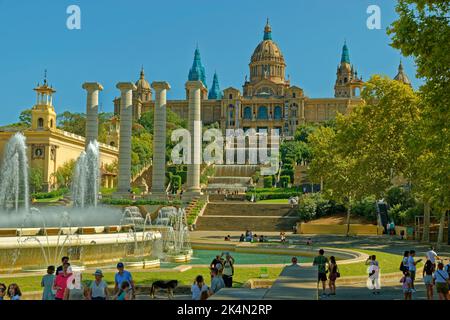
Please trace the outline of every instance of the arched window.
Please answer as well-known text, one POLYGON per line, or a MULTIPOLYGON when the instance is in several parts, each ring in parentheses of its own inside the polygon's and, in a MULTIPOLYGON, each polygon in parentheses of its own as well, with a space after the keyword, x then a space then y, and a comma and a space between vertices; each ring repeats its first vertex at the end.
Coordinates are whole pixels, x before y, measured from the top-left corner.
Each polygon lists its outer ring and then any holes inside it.
POLYGON ((293 98, 296 98, 296 93, 295 92, 292 94, 293 98))
POLYGON ((260 106, 258 109, 258 119, 267 120, 268 118, 268 111, 266 106, 260 106))
POLYGON ((115 143, 116 142, 112 141, 110 142, 110 146, 115 147, 115 143))
POLYGON ((276 120, 280 120, 282 117, 282 108, 279 106, 275 106, 274 111, 274 119, 276 120))
POLYGON ((355 87, 357 88, 354 88, 353 95, 355 97, 360 97, 360 95, 361 91, 359 87, 355 87))
POLYGON ((51 119, 50 122, 50 128, 53 128, 53 119, 51 119))
POLYGON ((39 118, 38 121, 38 128, 43 128, 44 126, 44 119, 43 118, 39 118))
POLYGON ((232 99, 233 97, 233 95, 231 94, 229 94, 229 99, 232 99))
POLYGON ((249 120, 253 119, 252 118, 252 108, 250 107, 245 107, 244 110, 244 119, 249 120))

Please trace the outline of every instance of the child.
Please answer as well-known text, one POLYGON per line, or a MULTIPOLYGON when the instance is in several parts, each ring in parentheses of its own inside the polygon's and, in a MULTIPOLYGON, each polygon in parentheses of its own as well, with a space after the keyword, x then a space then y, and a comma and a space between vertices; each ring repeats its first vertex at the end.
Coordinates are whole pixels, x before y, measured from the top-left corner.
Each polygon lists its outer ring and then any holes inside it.
POLYGON ((402 287, 403 291, 405 300, 411 300, 412 296, 412 281, 411 276, 409 271, 404 271, 404 277, 399 281, 403 284, 402 287))
POLYGON ((55 274, 55 266, 48 266, 46 275, 44 275, 41 281, 41 287, 44 287, 43 291, 42 300, 54 300, 55 296, 55 294, 53 290, 53 285, 55 277, 54 272, 55 274))
POLYGON ((129 285, 128 281, 123 281, 119 292, 117 296, 116 295, 116 300, 131 300, 132 298, 131 290, 130 289, 130 283, 129 285))

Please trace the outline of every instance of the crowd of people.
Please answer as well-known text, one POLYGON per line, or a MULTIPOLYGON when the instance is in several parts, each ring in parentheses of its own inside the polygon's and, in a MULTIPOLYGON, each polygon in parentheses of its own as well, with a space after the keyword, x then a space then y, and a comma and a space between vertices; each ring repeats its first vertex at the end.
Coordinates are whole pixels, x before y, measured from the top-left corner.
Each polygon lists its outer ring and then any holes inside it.
MULTIPOLYGON (((63 257, 61 265, 56 268, 48 265, 47 272, 41 279, 42 295, 42 300, 131 300, 135 298, 134 292, 135 286, 131 273, 124 268, 124 264, 120 261, 117 265, 117 271, 115 274, 114 289, 108 290, 108 284, 103 280, 104 276, 102 270, 98 269, 93 273, 94 279, 87 286, 83 280, 82 273, 73 270, 69 262, 69 257, 63 257)), ((5 296, 13 300, 20 300, 22 295, 20 288, 16 283, 11 283, 7 289, 5 284, 0 283, 0 300, 4 300, 5 296)))
MULTIPOLYGON (((428 300, 433 300, 433 288, 435 285, 439 300, 450 300, 450 262, 445 266, 442 259, 438 256, 433 247, 426 253, 426 261, 423 266, 422 275, 426 290, 428 300)), ((317 288, 319 293, 320 282, 322 285, 322 291, 320 295, 322 298, 336 294, 336 281, 340 276, 339 269, 334 256, 327 258, 324 254, 324 250, 320 248, 318 256, 314 258, 313 265, 317 267, 318 273, 317 288), (327 280, 328 281, 329 293, 326 292, 327 280)), ((416 259, 416 254, 415 250, 404 251, 404 255, 400 265, 400 270, 402 274, 400 281, 402 287, 403 295, 405 300, 411 300, 413 293, 416 293, 415 283, 416 279, 417 265, 424 259, 416 259)), ((376 255, 370 255, 365 263, 368 267, 367 287, 371 290, 374 295, 381 295, 380 264, 377 259, 376 255)))
POLYGON ((245 234, 241 234, 240 239, 239 237, 239 242, 268 242, 268 237, 263 235, 259 235, 259 236, 255 233, 254 233, 250 230, 246 230, 245 234))
POLYGON ((206 300, 213 295, 217 293, 220 289, 225 288, 231 288, 233 284, 233 280, 235 259, 231 256, 229 252, 222 252, 222 254, 217 256, 211 261, 210 266, 210 281, 211 285, 209 287, 206 283, 202 275, 198 275, 195 279, 191 287, 192 300, 206 300))

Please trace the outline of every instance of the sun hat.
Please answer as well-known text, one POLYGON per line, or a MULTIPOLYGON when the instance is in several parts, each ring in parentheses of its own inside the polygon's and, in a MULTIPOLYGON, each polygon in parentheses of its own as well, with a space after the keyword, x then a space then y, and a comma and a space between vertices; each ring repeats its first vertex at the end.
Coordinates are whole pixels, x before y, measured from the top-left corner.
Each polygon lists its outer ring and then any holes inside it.
POLYGON ((97 269, 93 275, 95 276, 99 276, 103 277, 103 275, 102 270, 98 269, 97 269))

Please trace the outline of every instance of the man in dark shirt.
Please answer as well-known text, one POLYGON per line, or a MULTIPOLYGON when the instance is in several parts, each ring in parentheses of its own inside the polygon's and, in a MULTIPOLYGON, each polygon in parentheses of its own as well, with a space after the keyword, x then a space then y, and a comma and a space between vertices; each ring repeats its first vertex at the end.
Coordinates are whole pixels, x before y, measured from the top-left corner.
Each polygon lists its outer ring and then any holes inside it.
POLYGON ((66 263, 69 263, 69 257, 65 256, 63 258, 62 256, 61 262, 62 260, 62 265, 58 266, 56 270, 56 275, 54 276, 57 276, 60 271, 61 273, 63 269, 63 265, 66 263))

